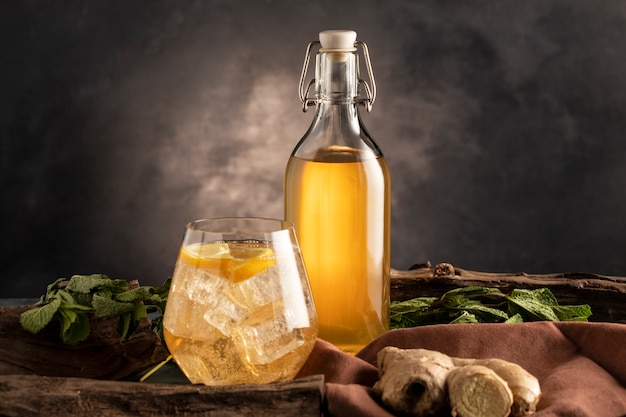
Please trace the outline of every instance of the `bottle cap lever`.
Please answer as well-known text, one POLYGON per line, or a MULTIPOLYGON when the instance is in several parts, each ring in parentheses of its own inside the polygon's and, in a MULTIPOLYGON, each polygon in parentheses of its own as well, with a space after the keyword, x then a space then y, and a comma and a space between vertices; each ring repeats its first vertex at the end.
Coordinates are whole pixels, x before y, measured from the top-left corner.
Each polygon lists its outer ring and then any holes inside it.
POLYGON ((311 79, 305 88, 305 81, 310 61, 311 53, 314 46, 318 46, 320 51, 329 50, 356 51, 359 45, 362 51, 371 86, 365 81, 359 78, 358 83, 365 91, 365 98, 357 98, 357 104, 364 106, 369 113, 376 98, 376 86, 370 59, 368 47, 364 42, 356 41, 356 32, 349 30, 327 30, 319 33, 319 41, 310 42, 306 50, 304 62, 299 82, 299 93, 300 99, 303 104, 303 111, 306 112, 309 106, 315 106, 319 100, 313 97, 309 97, 309 92, 311 88, 315 83, 315 78, 311 79))

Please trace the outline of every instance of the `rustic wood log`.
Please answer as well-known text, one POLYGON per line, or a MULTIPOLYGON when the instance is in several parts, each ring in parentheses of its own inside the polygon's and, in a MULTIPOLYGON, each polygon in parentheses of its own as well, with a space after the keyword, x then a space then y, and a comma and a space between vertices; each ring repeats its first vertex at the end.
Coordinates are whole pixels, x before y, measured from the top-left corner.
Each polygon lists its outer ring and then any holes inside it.
POLYGON ((135 374, 160 362, 167 357, 168 353, 158 336, 152 329, 150 319, 142 319, 138 328, 127 340, 122 341, 118 332, 119 318, 107 319, 92 317, 90 323, 91 333, 87 340, 75 345, 69 345, 62 342, 59 337, 59 323, 54 321, 36 335, 23 329, 19 321, 20 314, 33 306, 0 307, 0 375, 21 374, 102 379, 119 379, 135 374))
POLYGON ((187 416, 252 416, 269 415, 279 417, 320 417, 322 408, 324 388, 324 376, 318 375, 282 383, 220 387, 209 387, 201 385, 181 385, 102 381, 77 378, 42 377, 19 375, 0 376, 0 393, 1 415, 7 417, 21 417, 31 415, 45 415, 49 417, 84 416, 96 417, 187 416))
POLYGON ((482 286, 498 288, 506 294, 515 288, 549 288, 562 305, 589 304, 593 314, 589 321, 626 323, 626 278, 586 273, 565 273, 543 274, 513 273, 491 273, 472 271, 456 267, 449 264, 439 264, 432 268, 428 262, 407 271, 391 270, 391 299, 400 301, 423 296, 441 296, 446 292, 455 288, 470 286, 482 286))

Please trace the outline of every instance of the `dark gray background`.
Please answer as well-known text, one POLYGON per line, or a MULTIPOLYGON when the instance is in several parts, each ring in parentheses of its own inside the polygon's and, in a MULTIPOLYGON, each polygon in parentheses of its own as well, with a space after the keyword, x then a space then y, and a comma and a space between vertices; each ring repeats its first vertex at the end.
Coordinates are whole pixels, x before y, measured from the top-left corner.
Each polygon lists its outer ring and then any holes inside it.
POLYGON ((231 215, 282 217, 282 177, 289 154, 308 126, 314 113, 301 111, 296 87, 306 46, 322 29, 351 28, 369 45, 379 92, 373 111, 362 118, 386 155, 392 174, 392 265, 400 270, 421 261, 450 262, 463 268, 491 271, 561 272, 568 271, 626 275, 626 170, 624 133, 626 112, 626 3, 619 1, 429 1, 423 0, 361 1, 45 1, 23 0, 0 4, 0 184, 3 198, 0 210, 0 296, 38 296, 52 280, 78 273, 103 272, 114 278, 138 279, 145 284, 158 284, 170 276, 185 223, 197 218, 231 215))

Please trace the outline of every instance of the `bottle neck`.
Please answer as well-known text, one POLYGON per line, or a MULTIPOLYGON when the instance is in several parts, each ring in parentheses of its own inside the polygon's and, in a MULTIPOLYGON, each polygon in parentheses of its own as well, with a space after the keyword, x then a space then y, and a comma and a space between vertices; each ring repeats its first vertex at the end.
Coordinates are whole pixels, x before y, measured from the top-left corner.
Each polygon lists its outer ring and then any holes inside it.
POLYGON ((356 52, 332 51, 320 51, 316 57, 316 97, 319 105, 323 106, 328 104, 337 105, 350 105, 356 108, 356 101, 358 93, 358 64, 356 52))
POLYGON ((328 135, 338 141, 337 137, 346 138, 353 136, 360 136, 360 126, 357 108, 358 85, 357 62, 358 58, 356 52, 337 50, 326 51, 322 50, 316 55, 316 90, 317 108, 315 120, 318 126, 325 126, 332 134, 328 135))

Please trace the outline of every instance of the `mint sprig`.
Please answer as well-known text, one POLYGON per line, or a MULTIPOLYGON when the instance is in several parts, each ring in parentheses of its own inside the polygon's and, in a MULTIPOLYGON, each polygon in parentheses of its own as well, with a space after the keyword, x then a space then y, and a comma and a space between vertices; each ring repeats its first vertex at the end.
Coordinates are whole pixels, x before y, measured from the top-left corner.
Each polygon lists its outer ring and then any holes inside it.
POLYGON ((59 279, 48 286, 46 293, 40 299, 37 306, 20 314, 20 323, 24 329, 35 334, 39 332, 55 319, 59 321, 60 327, 59 337, 64 343, 75 344, 85 340, 90 335, 90 315, 105 318, 120 317, 118 331, 122 340, 126 340, 136 329, 141 319, 153 312, 158 313, 152 321, 152 328, 162 337, 162 319, 169 291, 170 279, 158 287, 143 286, 129 289, 127 281, 111 279, 104 274, 94 274, 90 275, 74 275, 69 280, 59 279))
POLYGON ((391 328, 401 328, 432 324, 457 323, 516 323, 528 321, 587 321, 592 314, 590 306, 586 304, 562 306, 558 303, 556 298, 548 288, 530 289, 514 289, 508 294, 502 293, 498 288, 472 286, 455 289, 447 292, 439 298, 433 297, 419 297, 404 301, 393 301, 390 308, 391 316, 391 328))

